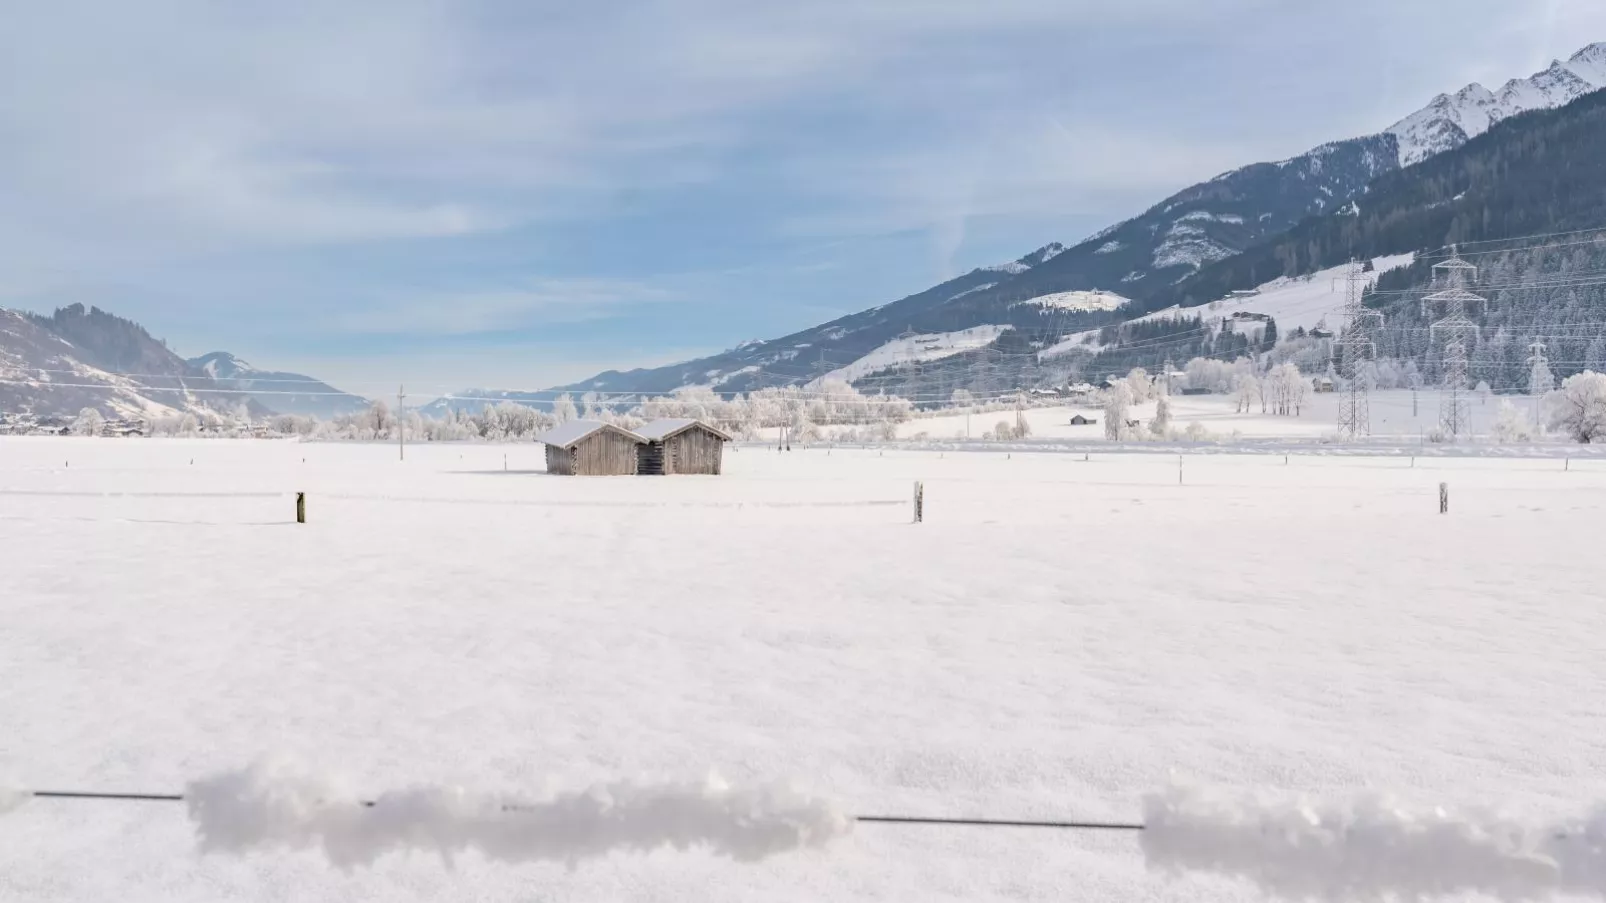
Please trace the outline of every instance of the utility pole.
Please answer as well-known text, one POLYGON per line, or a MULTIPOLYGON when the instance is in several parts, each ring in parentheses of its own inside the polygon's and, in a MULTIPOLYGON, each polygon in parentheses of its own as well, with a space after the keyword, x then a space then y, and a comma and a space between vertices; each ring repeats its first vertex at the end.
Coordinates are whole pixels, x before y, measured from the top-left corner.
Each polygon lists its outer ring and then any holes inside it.
POLYGON ((1450 258, 1433 266, 1435 280, 1446 286, 1440 291, 1422 298, 1424 313, 1432 305, 1443 305, 1445 316, 1430 325, 1431 344, 1439 344, 1442 336, 1444 369, 1441 382, 1440 428, 1449 441, 1454 441, 1470 429, 1470 405, 1464 394, 1468 377, 1468 353, 1479 337, 1479 327, 1466 314, 1467 304, 1486 303, 1486 299, 1467 290, 1466 283, 1476 276, 1476 267, 1457 256, 1453 245, 1450 258))
POLYGON ((405 461, 405 396, 404 385, 399 385, 398 392, 398 404, 396 420, 399 445, 399 460, 405 461))
POLYGON ((1341 438, 1351 441, 1370 435, 1369 412, 1369 387, 1365 385, 1365 363, 1375 358, 1376 344, 1371 340, 1372 328, 1381 323, 1381 315, 1364 307, 1363 288, 1367 280, 1358 261, 1352 261, 1345 279, 1347 285, 1341 336, 1337 343, 1340 360, 1340 377, 1346 382, 1338 405, 1338 431, 1341 438))

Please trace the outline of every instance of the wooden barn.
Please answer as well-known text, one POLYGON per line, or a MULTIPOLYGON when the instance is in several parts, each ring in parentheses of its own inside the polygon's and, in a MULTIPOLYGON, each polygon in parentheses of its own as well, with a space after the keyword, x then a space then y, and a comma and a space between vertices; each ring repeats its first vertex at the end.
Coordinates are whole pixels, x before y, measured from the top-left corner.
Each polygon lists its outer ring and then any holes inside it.
POLYGON ((690 419, 661 419, 646 424, 636 432, 645 442, 637 449, 638 461, 637 472, 644 475, 677 474, 702 474, 717 475, 721 473, 723 446, 733 437, 701 421, 690 419))
POLYGON ((547 473, 559 475, 635 475, 638 471, 638 450, 647 442, 643 437, 620 427, 596 421, 578 420, 562 424, 535 438, 546 445, 547 473))

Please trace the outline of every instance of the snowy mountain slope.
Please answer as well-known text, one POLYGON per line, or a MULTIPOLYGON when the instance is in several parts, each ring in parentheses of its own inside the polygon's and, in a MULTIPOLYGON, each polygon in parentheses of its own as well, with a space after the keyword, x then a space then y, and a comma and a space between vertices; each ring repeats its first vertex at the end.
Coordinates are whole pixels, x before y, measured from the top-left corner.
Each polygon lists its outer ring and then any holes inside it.
MULTIPOLYGON (((805 381, 817 376, 820 359, 841 369, 910 330, 928 334, 951 333, 985 325, 1013 325, 1016 337, 1033 331, 1075 335, 1117 320, 1127 312, 1025 304, 1032 299, 1077 292, 1111 291, 1133 300, 1132 314, 1176 303, 1177 286, 1238 258, 1245 251, 1275 241, 1305 221, 1343 210, 1364 221, 1368 207, 1364 196, 1374 181, 1458 147, 1516 113, 1558 106, 1606 84, 1606 44, 1593 44, 1542 72, 1492 91, 1471 85, 1454 95, 1443 95, 1378 134, 1324 144, 1292 159, 1248 165, 1184 189, 1141 213, 1070 247, 1054 243, 1011 263, 982 268, 916 295, 758 346, 664 368, 602 374, 567 388, 661 393, 683 385, 714 383, 729 391, 805 381)), ((1279 275, 1320 268, 1290 261, 1254 274, 1249 286, 1279 275)), ((1200 303, 1221 293, 1187 302, 1200 303)))
POLYGON ((326 385, 294 374, 258 370, 221 351, 187 362, 135 322, 77 303, 46 316, 0 308, 0 412, 72 416, 88 406, 110 416, 149 417, 181 412, 234 412, 243 404, 256 417, 278 412, 333 414, 358 409, 367 403, 350 395, 321 396, 310 393, 337 392, 326 385), (306 396, 274 394, 287 385, 310 394, 306 396), (277 379, 296 380, 285 384, 265 382, 277 379))
POLYGON ((1036 329, 1071 317, 1091 315, 1052 307, 1027 305, 1011 309, 1014 304, 1040 296, 1041 292, 1005 291, 1016 280, 1059 258, 1066 249, 1055 242, 1012 261, 980 268, 916 294, 767 342, 747 342, 717 355, 658 368, 605 372, 582 382, 560 387, 560 391, 665 392, 684 386, 716 385, 721 391, 740 392, 768 386, 804 384, 819 377, 822 363, 831 370, 841 370, 908 332, 935 336, 983 325, 1012 326, 1036 329))
POLYGON ((830 372, 825 378, 852 383, 864 377, 886 370, 923 362, 935 361, 987 347, 1013 327, 1005 325, 983 325, 964 330, 950 333, 907 336, 894 339, 846 366, 830 372))
POLYGON ((160 402, 133 380, 118 376, 83 361, 84 351, 18 311, 0 309, 0 412, 69 415, 88 407, 112 416, 164 415, 186 407, 185 399, 163 391, 160 402))
MULTIPOLYGON (((1259 314, 1272 318, 1283 332, 1301 328, 1307 331, 1321 327, 1336 331, 1345 299, 1347 266, 1339 266, 1296 277, 1280 277, 1257 287, 1255 294, 1225 298, 1201 307, 1169 307, 1132 319, 1134 323, 1202 316, 1207 323, 1231 318, 1236 314, 1259 314)), ((1372 271, 1365 273, 1365 286, 1373 285, 1382 273, 1410 265, 1416 256, 1408 253, 1374 258, 1372 271)))
POLYGON ((1525 79, 1512 79, 1495 93, 1474 82, 1452 95, 1440 94, 1426 107, 1406 117, 1386 130, 1398 140, 1400 166, 1408 166, 1456 147, 1488 130, 1492 125, 1519 113, 1562 106, 1585 94, 1606 86, 1606 43, 1596 43, 1583 48, 1566 61, 1553 61, 1550 67, 1525 79))
POLYGON ((86 407, 114 416, 143 416, 169 414, 177 411, 232 410, 244 402, 256 414, 268 413, 245 396, 236 395, 206 373, 198 373, 137 324, 95 308, 75 304, 45 316, 0 309, 0 411, 46 415, 71 415, 86 407))
POLYGON ((1164 292, 1148 297, 1139 313, 1174 305, 1199 306, 1282 275, 1313 273, 1354 259, 1437 249, 1454 242, 1475 242, 1599 228, 1606 197, 1606 158, 1598 150, 1606 144, 1606 91, 1596 91, 1554 110, 1536 110, 1499 122, 1476 139, 1410 167, 1393 171, 1371 183, 1365 196, 1337 215, 1309 218, 1285 234, 1204 269, 1164 292))
POLYGON ((1015 303, 1012 307, 1029 306, 1075 311, 1115 311, 1127 303, 1129 299, 1115 293, 1101 290, 1051 293, 1015 303))
POLYGON ((328 419, 366 409, 370 403, 367 399, 341 391, 313 378, 294 373, 260 370, 226 352, 217 351, 186 361, 190 367, 217 380, 220 385, 247 393, 260 405, 277 413, 304 415, 328 419))

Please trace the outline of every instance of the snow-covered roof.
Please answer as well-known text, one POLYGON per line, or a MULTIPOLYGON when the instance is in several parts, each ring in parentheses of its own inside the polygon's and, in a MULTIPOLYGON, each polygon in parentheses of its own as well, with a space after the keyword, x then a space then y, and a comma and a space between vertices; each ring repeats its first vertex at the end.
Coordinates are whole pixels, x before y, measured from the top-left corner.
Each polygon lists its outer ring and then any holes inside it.
POLYGON ((636 430, 637 434, 647 441, 661 441, 695 426, 700 426, 729 442, 732 437, 719 429, 695 419, 683 418, 665 418, 650 422, 636 430))
POLYGON ((614 425, 592 420, 575 420, 561 424, 554 428, 536 436, 535 440, 555 447, 565 449, 602 430, 613 430, 637 442, 646 441, 642 436, 614 425))

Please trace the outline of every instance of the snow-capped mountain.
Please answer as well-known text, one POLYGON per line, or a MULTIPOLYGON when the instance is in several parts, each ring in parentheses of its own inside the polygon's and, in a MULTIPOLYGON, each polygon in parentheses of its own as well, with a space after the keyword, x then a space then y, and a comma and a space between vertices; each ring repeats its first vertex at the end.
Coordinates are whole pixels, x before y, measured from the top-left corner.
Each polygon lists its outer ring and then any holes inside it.
MULTIPOLYGON (((17 414, 70 415, 91 407, 108 416, 148 417, 207 410, 231 410, 250 401, 247 396, 236 395, 206 373, 198 373, 138 325, 95 308, 74 304, 47 317, 0 308, 0 411, 17 414)), ((267 413, 252 405, 253 413, 267 413)))
POLYGON ((218 351, 188 360, 187 364, 196 371, 211 377, 223 386, 244 392, 263 407, 278 413, 314 416, 326 419, 363 410, 371 404, 367 399, 341 391, 325 383, 300 374, 259 369, 227 352, 218 351))
POLYGON ((96 308, 74 303, 47 316, 0 308, 0 413, 69 416, 91 407, 108 416, 142 418, 211 411, 232 414, 243 404, 255 418, 274 413, 316 414, 327 417, 362 409, 365 401, 298 374, 258 370, 222 351, 188 361, 177 355, 138 324, 96 308))
POLYGON ((1525 112, 1562 106, 1583 95, 1606 86, 1606 43, 1595 43, 1584 48, 1565 61, 1553 61, 1549 67, 1525 79, 1511 79, 1496 92, 1476 83, 1470 84, 1454 94, 1440 94, 1424 108, 1403 119, 1385 131, 1398 139, 1400 166, 1408 166, 1461 145, 1506 118, 1525 112))
MULTIPOLYGON (((1353 216, 1366 208, 1365 193, 1375 180, 1457 148, 1513 114, 1561 106, 1606 84, 1606 44, 1593 44, 1530 78, 1513 80, 1495 92, 1475 85, 1441 97, 1380 133, 1324 144, 1289 160, 1248 165, 1184 189, 1143 212, 1070 247, 1054 242, 1015 261, 978 269, 920 293, 763 344, 748 344, 711 357, 648 370, 611 371, 565 388, 578 391, 665 392, 686 385, 712 385, 726 392, 806 381, 823 371, 844 369, 907 335, 943 336, 985 327, 997 328, 997 347, 1019 342, 1018 352, 1056 343, 1055 331, 1070 335, 1174 302, 1177 287, 1249 249, 1275 241, 1306 219, 1344 211, 1353 216), (1063 305, 1052 300, 1100 290, 1131 300, 1131 306, 1063 305)), ((899 384, 886 372, 861 376, 871 386, 896 391, 899 384)), ((1259 274, 1251 285, 1285 274, 1280 270, 1259 274)))

